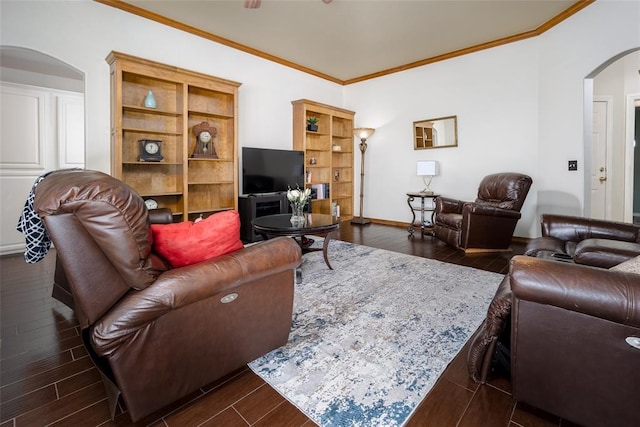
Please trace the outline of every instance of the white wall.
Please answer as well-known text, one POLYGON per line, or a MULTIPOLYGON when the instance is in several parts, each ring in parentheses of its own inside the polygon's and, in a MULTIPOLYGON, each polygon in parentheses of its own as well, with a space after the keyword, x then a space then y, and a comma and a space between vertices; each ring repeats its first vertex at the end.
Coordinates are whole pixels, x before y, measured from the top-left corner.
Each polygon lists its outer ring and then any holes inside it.
MULTIPOLYGON (((356 111, 356 126, 376 127, 376 133, 368 141, 364 216, 404 222, 411 220, 404 193, 421 188, 421 180, 415 174, 415 160, 435 159, 440 162, 441 174, 432 181, 432 188, 449 196, 473 200, 479 182, 485 174, 500 171, 520 171, 533 176, 534 184, 515 235, 529 237, 539 234, 537 213, 548 211, 581 214, 584 202, 583 165, 583 80, 591 72, 617 54, 640 46, 640 2, 600 0, 538 37, 344 87, 305 74, 88 0, 81 1, 31 2, 1 1, 0 39, 2 44, 31 48, 56 57, 83 71, 86 76, 87 135, 87 167, 109 171, 109 90, 108 67, 104 59, 111 49, 241 82, 240 93, 239 132, 240 145, 290 149, 292 137, 291 100, 306 98, 356 111), (458 115, 459 148, 413 151, 412 121, 449 115, 458 115), (567 160, 579 160, 579 172, 567 172, 567 160)), ((359 168, 359 153, 354 165, 359 168)), ((353 187, 359 192, 359 181, 353 187)))
POLYGON ((539 235, 538 215, 544 211, 581 215, 584 201, 583 83, 586 76, 617 54, 640 46, 640 2, 600 0, 538 37, 345 87, 345 107, 357 111, 358 126, 376 127, 376 133, 370 138, 365 175, 365 216, 401 221, 410 220, 405 191, 420 189, 421 183, 415 172, 415 160, 434 159, 440 162, 441 174, 432 181, 431 189, 445 195, 468 200, 474 200, 478 184, 485 174, 502 171, 518 171, 530 174, 535 182, 523 208, 523 217, 516 230, 516 236, 530 237, 539 235), (458 115, 459 147, 413 151, 411 122, 446 115, 458 115), (567 160, 579 160, 579 172, 567 172, 567 160))
MULTIPOLYGON (((535 176, 537 160, 537 43, 531 40, 465 56, 346 87, 346 106, 358 112, 356 117, 358 125, 377 128, 375 134, 369 139, 365 175, 365 216, 401 221, 411 220, 410 212, 406 204, 406 192, 422 189, 422 181, 416 174, 416 160, 437 160, 440 165, 440 175, 434 178, 430 187, 437 193, 466 200, 474 200, 480 180, 489 173, 513 171, 535 176), (429 119, 457 114, 458 128, 458 147, 427 150, 413 150, 412 121, 429 119)), ((529 197, 525 210, 535 206, 535 197, 529 197)))
POLYGON ((591 116, 587 113, 587 123, 584 118, 585 104, 589 109, 592 99, 584 98, 584 78, 619 54, 640 46, 640 2, 600 0, 539 37, 541 54, 540 73, 539 127, 541 136, 539 147, 540 156, 548 161, 541 161, 539 166, 538 211, 566 212, 580 215, 590 208, 584 194, 591 189, 585 185, 584 168, 590 159, 590 146, 585 150, 584 128, 591 126, 591 116), (567 161, 571 159, 577 159, 579 163, 578 173, 567 171, 567 161))
POLYGON ((88 168, 109 172, 110 163, 109 114, 109 67, 105 60, 109 52, 113 50, 239 82, 239 141, 240 145, 289 149, 292 145, 292 100, 306 98, 333 105, 342 106, 344 90, 341 86, 218 44, 89 0, 73 1, 4 1, 0 2, 0 40, 3 45, 30 48, 58 58, 86 74, 86 133, 87 137, 86 164, 88 168))

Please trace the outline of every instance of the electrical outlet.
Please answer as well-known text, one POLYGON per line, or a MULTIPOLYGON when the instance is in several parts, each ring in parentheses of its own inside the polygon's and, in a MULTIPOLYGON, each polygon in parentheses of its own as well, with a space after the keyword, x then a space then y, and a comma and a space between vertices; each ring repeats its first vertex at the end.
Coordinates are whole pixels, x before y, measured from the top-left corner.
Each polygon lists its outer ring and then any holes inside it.
POLYGON ((576 160, 569 160, 568 163, 568 170, 571 171, 577 171, 578 169, 578 161, 576 160))

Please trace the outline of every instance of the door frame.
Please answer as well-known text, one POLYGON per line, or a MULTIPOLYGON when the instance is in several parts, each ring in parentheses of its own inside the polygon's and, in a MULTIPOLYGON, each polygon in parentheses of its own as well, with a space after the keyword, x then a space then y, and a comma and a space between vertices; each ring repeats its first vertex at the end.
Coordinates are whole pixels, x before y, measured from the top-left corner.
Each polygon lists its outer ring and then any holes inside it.
MULTIPOLYGON (((613 111, 613 97, 608 95, 593 96, 592 104, 596 102, 604 102, 606 105, 606 141, 605 148, 606 152, 605 156, 606 158, 604 163, 605 167, 605 177, 608 179, 605 181, 604 220, 612 220, 612 178, 610 172, 613 167, 612 163, 613 137, 613 128, 611 123, 613 111)), ((585 163, 585 167, 589 172, 589 188, 590 194, 592 186, 591 176, 595 171, 592 170, 594 147, 592 137, 591 142, 591 161, 587 166, 585 163)), ((592 201, 590 198, 590 217, 593 217, 593 210, 592 201)), ((592 116, 594 111, 592 108, 592 116)), ((592 130, 593 133, 593 125, 592 130)))
MULTIPOLYGON (((619 59, 625 56, 640 50, 640 46, 622 52, 610 58, 597 67, 586 76, 583 81, 583 162, 584 166, 583 181, 583 216, 587 217, 591 217, 591 174, 592 150, 592 124, 594 93, 594 79, 600 72, 619 59)), ((633 210, 633 206, 627 204, 629 197, 632 202, 633 193, 633 189, 627 186, 628 172, 624 176, 618 184, 624 186, 622 199, 619 203, 623 204, 622 209, 622 216, 626 219, 627 215, 631 216, 632 221, 633 210)), ((627 153, 627 148, 625 143, 625 173, 627 170, 627 163, 629 160, 627 153)))
POLYGON ((3 212, 13 212, 9 215, 1 215, 2 235, 0 242, 0 255, 20 252, 24 251, 25 243, 24 239, 15 229, 15 224, 24 206, 24 202, 35 179, 44 172, 58 168, 79 167, 86 164, 86 113, 86 76, 84 72, 55 57, 34 49, 0 44, 0 56, 3 60, 9 57, 16 68, 1 68, 0 84, 4 90, 17 91, 23 94, 31 94, 37 98, 37 114, 33 115, 38 133, 38 142, 30 147, 33 153, 26 163, 14 158, 11 163, 0 163, 0 184, 2 188, 3 212), (73 126, 73 121, 77 123, 81 119, 82 125, 81 132, 73 126), (78 155, 75 148, 82 144, 82 155, 78 155))
MULTIPOLYGON (((633 214, 634 174, 634 149, 635 117, 635 103, 640 101, 640 93, 627 95, 625 106, 625 164, 624 197, 624 221, 633 223, 633 214)), ((640 143, 640 141, 635 141, 636 143, 640 143)))

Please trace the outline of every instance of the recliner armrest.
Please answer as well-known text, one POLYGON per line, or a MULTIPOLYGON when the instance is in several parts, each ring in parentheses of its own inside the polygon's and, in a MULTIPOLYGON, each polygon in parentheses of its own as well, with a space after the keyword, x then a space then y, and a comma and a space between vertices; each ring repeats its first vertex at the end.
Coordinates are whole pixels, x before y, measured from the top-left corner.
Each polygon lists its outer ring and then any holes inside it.
POLYGON ((151 224, 169 224, 173 222, 173 218, 171 210, 168 208, 159 208, 155 209, 148 210, 149 220, 151 224))
POLYGON ((456 199, 448 198, 440 196, 435 199, 435 211, 436 215, 439 213, 461 213, 464 202, 456 199))
POLYGON ((500 208, 493 206, 480 204, 473 202, 468 202, 463 204, 462 212, 463 216, 472 215, 480 215, 500 217, 517 219, 521 218, 521 213, 517 211, 509 210, 500 208))
POLYGON ((517 256, 511 259, 510 272, 510 283, 514 298, 557 307, 584 314, 635 327, 640 327, 640 275, 548 260, 524 256, 517 256))
POLYGON ((569 241, 578 242, 586 239, 593 238, 609 239, 640 243, 640 228, 630 223, 625 223, 571 216, 552 214, 541 214, 541 228, 542 236, 548 236, 557 238, 565 242, 569 241))
POLYGON ((147 288, 129 293, 96 323, 93 336, 93 346, 98 354, 102 356, 109 354, 112 350, 120 346, 122 340, 134 335, 143 327, 168 312, 215 296, 232 292, 245 283, 287 270, 291 268, 293 284, 293 269, 301 263, 301 250, 295 240, 287 237, 273 239, 218 257, 187 266, 170 270, 163 273, 147 288))

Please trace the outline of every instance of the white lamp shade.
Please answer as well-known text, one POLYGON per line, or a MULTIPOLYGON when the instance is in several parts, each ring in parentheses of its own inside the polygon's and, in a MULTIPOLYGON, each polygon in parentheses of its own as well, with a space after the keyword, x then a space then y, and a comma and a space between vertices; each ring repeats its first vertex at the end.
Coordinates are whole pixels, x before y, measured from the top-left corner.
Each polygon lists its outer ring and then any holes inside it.
POLYGON ((439 172, 438 161, 428 160, 430 161, 417 161, 417 176, 437 176, 439 172))

